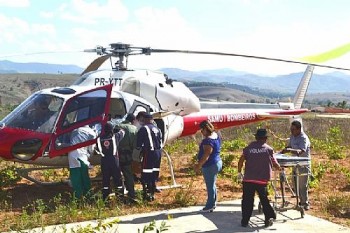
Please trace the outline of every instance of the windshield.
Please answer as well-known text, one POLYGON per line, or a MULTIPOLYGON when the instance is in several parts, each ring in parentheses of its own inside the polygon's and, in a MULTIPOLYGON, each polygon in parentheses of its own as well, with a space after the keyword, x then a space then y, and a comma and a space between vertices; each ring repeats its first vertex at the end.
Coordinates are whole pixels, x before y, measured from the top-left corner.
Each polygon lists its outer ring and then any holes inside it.
POLYGON ((62 107, 63 99, 55 96, 44 94, 36 94, 31 96, 27 99, 15 109, 1 121, 1 125, 9 127, 18 128, 36 131, 46 133, 51 133, 56 123, 61 107, 62 107))

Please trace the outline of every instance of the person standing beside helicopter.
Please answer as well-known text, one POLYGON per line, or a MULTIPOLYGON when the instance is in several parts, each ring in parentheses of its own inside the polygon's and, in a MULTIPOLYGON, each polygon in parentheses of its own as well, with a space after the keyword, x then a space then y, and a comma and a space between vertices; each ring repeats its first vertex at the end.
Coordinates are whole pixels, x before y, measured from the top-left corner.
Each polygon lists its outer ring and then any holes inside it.
POLYGON ((154 201, 154 194, 157 190, 156 186, 156 182, 159 177, 160 166, 162 145, 162 135, 160 129, 153 123, 153 118, 151 114, 146 113, 144 116, 144 124, 139 130, 137 134, 137 138, 136 149, 141 151, 142 163, 142 170, 141 177, 143 188, 143 198, 150 201, 154 201))
MULTIPOLYGON (((68 157, 70 174, 70 181, 73 188, 74 197, 79 199, 84 196, 87 195, 91 188, 91 183, 88 170, 90 165, 89 158, 93 150, 93 146, 89 146, 85 147, 79 148, 68 153, 68 157)), ((87 125, 85 125, 73 131, 70 139, 71 145, 75 145, 98 137, 95 131, 87 125)))
POLYGON ((238 162, 238 168, 239 180, 243 180, 242 211, 241 227, 247 227, 253 211, 255 191, 257 192, 260 200, 265 218, 265 227, 272 226, 274 218, 276 220, 276 214, 268 199, 268 194, 267 185, 271 178, 272 166, 279 170, 280 170, 280 166, 275 157, 273 148, 266 143, 268 136, 266 129, 260 128, 255 134, 255 141, 251 142, 248 146, 243 149, 243 152, 238 162), (243 166, 245 166, 244 175, 242 173, 243 166))
POLYGON ((104 133, 101 137, 97 138, 97 143, 96 152, 102 156, 101 160, 102 182, 103 187, 102 192, 103 200, 106 200, 111 191, 110 188, 110 178, 112 177, 116 189, 119 195, 124 195, 123 185, 122 184, 121 173, 118 154, 118 145, 121 140, 125 135, 125 131, 121 129, 118 132, 114 133, 114 127, 111 122, 107 122, 104 127, 104 133))
POLYGON ((203 175, 205 182, 207 190, 207 200, 205 206, 200 212, 212 212, 216 207, 217 195, 216 182, 217 174, 221 171, 222 167, 222 161, 220 156, 221 144, 221 139, 215 131, 214 127, 209 121, 205 120, 200 123, 201 132, 204 137, 199 147, 199 151, 197 156, 198 162, 194 165, 194 169, 197 174, 202 170, 203 175))
POLYGON ((133 124, 135 120, 135 116, 133 114, 129 113, 121 124, 116 125, 125 131, 125 135, 120 141, 118 149, 120 164, 121 171, 124 177, 125 181, 125 185, 128 192, 128 196, 131 200, 135 200, 134 180, 134 176, 132 168, 132 160, 133 162, 132 155, 133 149, 135 148, 136 144, 137 127, 133 124))
MULTIPOLYGON (((303 131, 301 122, 295 119, 291 124, 290 128, 291 134, 287 147, 282 150, 281 153, 290 153, 299 157, 304 157, 311 158, 310 147, 311 146, 310 141, 307 135, 303 131)), ((309 166, 293 167, 294 183, 295 186, 297 182, 295 180, 297 175, 299 180, 298 185, 299 183, 298 191, 299 189, 300 205, 306 210, 310 210, 310 205, 308 195, 308 183, 311 172, 310 164, 309 166)))

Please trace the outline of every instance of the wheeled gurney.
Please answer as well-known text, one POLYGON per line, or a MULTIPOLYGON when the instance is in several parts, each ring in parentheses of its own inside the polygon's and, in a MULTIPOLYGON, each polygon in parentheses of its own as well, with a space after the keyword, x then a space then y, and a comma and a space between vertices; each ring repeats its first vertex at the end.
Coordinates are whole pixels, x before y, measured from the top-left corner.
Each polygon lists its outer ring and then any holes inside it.
MULTIPOLYGON (((275 157, 282 169, 279 171, 274 171, 273 178, 271 184, 274 192, 274 196, 273 207, 276 211, 281 212, 286 211, 290 209, 294 209, 300 212, 302 219, 304 216, 304 208, 300 205, 299 190, 299 177, 309 175, 306 173, 300 173, 300 167, 310 167, 310 158, 306 157, 289 156, 284 154, 275 154, 275 157), (290 184, 290 180, 292 180, 292 184, 290 184), (293 199, 295 199, 295 203, 293 203, 293 199), (294 170, 294 173, 291 171, 294 170)), ((259 202, 259 212, 261 212, 261 205, 259 202)))

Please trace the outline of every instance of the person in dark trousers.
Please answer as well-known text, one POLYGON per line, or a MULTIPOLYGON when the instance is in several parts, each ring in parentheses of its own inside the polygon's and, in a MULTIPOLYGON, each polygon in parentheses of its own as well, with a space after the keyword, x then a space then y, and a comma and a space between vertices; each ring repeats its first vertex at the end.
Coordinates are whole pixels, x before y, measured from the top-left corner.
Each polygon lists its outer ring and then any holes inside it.
POLYGON ((266 143, 267 139, 267 133, 266 129, 258 129, 255 135, 256 141, 251 142, 247 147, 243 149, 243 153, 240 158, 238 164, 238 171, 239 175, 243 180, 242 214, 241 226, 247 227, 253 210, 255 192, 257 192, 262 206, 265 219, 265 227, 272 226, 274 218, 276 220, 276 214, 268 199, 267 185, 271 178, 272 166, 280 170, 280 166, 274 156, 274 150, 266 143), (245 161, 244 177, 242 174, 242 168, 245 161))
POLYGON ((112 177, 116 189, 119 195, 124 195, 124 191, 122 183, 120 166, 119 164, 118 149, 118 145, 121 140, 125 134, 124 130, 120 129, 118 132, 114 133, 114 127, 111 122, 107 122, 104 127, 104 133, 101 137, 97 138, 96 152, 102 156, 101 160, 102 182, 103 188, 102 192, 103 200, 106 200, 109 195, 111 191, 110 186, 110 178, 112 177))
POLYGON ((133 162, 132 156, 133 150, 136 146, 137 127, 133 124, 135 120, 135 116, 132 114, 128 114, 124 122, 123 123, 116 125, 125 131, 125 135, 121 141, 120 141, 118 149, 120 165, 121 170, 124 177, 125 183, 126 188, 128 192, 128 196, 131 200, 135 200, 134 177, 132 166, 132 160, 133 162))
POLYGON ((215 131, 214 127, 209 121, 205 120, 200 123, 200 127, 203 139, 199 147, 199 151, 197 157, 198 162, 194 165, 194 169, 197 174, 200 170, 202 171, 206 186, 207 190, 207 199, 205 207, 200 212, 213 212, 216 207, 217 197, 217 193, 216 182, 218 173, 222 170, 222 161, 220 156, 221 144, 221 140, 219 136, 215 131))
POLYGON ((139 130, 137 134, 137 138, 136 149, 141 150, 142 160, 142 170, 141 177, 143 188, 143 197, 145 200, 152 201, 154 200, 154 193, 156 190, 156 181, 159 177, 160 165, 162 145, 162 137, 160 129, 152 123, 153 119, 152 115, 148 114, 144 114, 144 124, 139 130))
MULTIPOLYGON (((308 137, 302 130, 302 126, 300 121, 294 120, 291 124, 290 128, 291 134, 287 148, 283 149, 281 153, 291 153, 296 156, 301 157, 308 157, 311 161, 310 145, 310 141, 308 137)), ((311 163, 307 166, 303 166, 298 168, 298 174, 296 168, 297 167, 293 167, 293 173, 296 178, 297 174, 299 181, 298 184, 299 184, 298 191, 299 189, 300 205, 306 210, 310 210, 310 205, 308 195, 308 183, 311 172, 311 163)), ((297 183, 294 178, 294 186, 297 183)))
MULTIPOLYGON (((133 161, 132 162, 132 168, 134 175, 134 180, 135 184, 137 182, 142 183, 141 177, 142 171, 142 161, 140 150, 136 148, 134 148, 132 156, 133 161)), ((148 113, 144 111, 140 111, 136 116, 136 118, 133 124, 134 124, 137 129, 137 132, 144 124, 144 115, 148 113)))

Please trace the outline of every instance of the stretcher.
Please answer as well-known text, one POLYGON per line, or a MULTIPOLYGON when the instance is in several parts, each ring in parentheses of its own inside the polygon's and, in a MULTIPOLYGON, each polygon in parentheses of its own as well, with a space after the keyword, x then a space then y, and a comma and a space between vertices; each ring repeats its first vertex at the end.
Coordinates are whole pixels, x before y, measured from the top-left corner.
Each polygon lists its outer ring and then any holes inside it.
MULTIPOLYGON (((307 176, 309 173, 300 173, 300 167, 310 167, 310 158, 306 157, 289 156, 284 154, 275 154, 275 157, 281 167, 281 171, 274 171, 273 178, 271 183, 274 193, 273 207, 275 211, 281 212, 286 211, 290 209, 294 209, 300 212, 302 219, 305 213, 303 208, 300 204, 299 197, 299 178, 302 176, 307 176)), ((263 208, 259 202, 258 210, 261 212, 263 208)))

